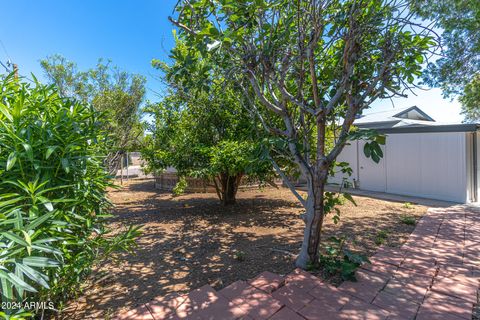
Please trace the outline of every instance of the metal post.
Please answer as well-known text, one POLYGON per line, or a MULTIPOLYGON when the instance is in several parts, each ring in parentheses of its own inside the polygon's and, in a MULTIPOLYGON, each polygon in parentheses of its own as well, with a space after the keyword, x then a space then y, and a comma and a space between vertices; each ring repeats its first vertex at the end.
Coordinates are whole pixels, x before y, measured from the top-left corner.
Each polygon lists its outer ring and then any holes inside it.
POLYGON ((126 153, 126 179, 128 182, 129 176, 129 159, 128 150, 126 153))
POLYGON ((121 160, 121 176, 120 174, 121 185, 123 185, 123 152, 122 154, 120 162, 121 160))

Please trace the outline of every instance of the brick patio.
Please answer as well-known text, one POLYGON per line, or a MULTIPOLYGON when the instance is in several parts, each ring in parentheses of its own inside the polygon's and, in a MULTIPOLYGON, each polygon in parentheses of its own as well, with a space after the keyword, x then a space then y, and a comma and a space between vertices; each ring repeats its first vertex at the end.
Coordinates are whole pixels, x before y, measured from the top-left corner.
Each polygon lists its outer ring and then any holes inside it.
POLYGON ((315 276, 298 269, 285 276, 264 272, 250 281, 237 281, 217 292, 208 284, 185 295, 172 295, 157 298, 135 309, 117 314, 116 319, 197 319, 201 320, 256 319, 294 320, 299 319, 347 319, 351 320, 362 319, 411 319, 424 320, 447 319, 457 320, 472 319, 472 311, 477 299, 480 270, 480 213, 464 205, 439 209, 429 209, 427 213, 419 222, 407 242, 400 248, 380 248, 371 259, 371 264, 367 264, 357 271, 357 282, 344 282, 337 288, 327 284, 315 276))

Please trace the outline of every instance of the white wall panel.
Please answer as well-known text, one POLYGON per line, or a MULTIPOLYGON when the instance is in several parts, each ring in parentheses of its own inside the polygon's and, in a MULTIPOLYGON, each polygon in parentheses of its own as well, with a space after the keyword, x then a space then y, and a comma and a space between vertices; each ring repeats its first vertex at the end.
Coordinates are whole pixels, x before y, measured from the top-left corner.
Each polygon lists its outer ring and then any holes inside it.
POLYGON ((413 133, 411 134, 392 134, 387 136, 387 185, 386 192, 399 194, 412 195, 422 197, 461 202, 465 202, 467 197, 467 178, 465 133, 413 133))
POLYGON ((386 174, 386 164, 387 162, 385 157, 388 146, 381 146, 384 156, 379 162, 380 163, 375 163, 372 159, 365 156, 364 149, 365 142, 359 141, 358 145, 359 165, 359 178, 360 188, 362 189, 381 192, 385 192, 387 179, 386 174))
MULTIPOLYGON (((358 142, 358 153, 355 141, 339 155, 338 161, 345 161, 350 163, 352 168, 356 171, 357 155, 359 167, 358 174, 361 189, 422 197, 449 201, 462 202, 468 201, 467 148, 466 133, 410 133, 406 134, 388 134, 384 148, 384 157, 378 165, 370 159, 365 157, 363 151, 363 142, 358 142)), ((329 180, 339 183, 342 178, 337 176, 329 180)), ((351 178, 357 177, 357 171, 351 178)))
MULTIPOLYGON (((342 183, 343 179, 345 178, 353 184, 353 179, 357 177, 357 142, 353 140, 350 144, 346 145, 342 151, 337 158, 337 162, 345 162, 349 163, 352 170, 352 174, 353 175, 349 176, 340 172, 334 176, 329 178, 329 183, 333 183, 338 184, 342 183)), ((338 170, 338 168, 335 169, 338 170)))

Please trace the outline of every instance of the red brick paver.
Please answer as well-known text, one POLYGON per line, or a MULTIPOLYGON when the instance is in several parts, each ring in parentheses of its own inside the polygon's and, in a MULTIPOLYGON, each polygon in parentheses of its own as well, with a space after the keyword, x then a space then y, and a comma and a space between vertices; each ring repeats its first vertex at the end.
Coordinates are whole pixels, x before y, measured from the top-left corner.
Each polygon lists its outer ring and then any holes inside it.
POLYGON ((248 281, 237 281, 217 292, 207 285, 193 291, 186 295, 171 295, 157 298, 146 304, 118 314, 115 319, 124 320, 130 319, 151 320, 167 319, 232 320, 236 319, 313 320, 359 319, 372 320, 431 320, 440 319, 463 320, 472 318, 473 306, 477 303, 480 275, 480 212, 465 206, 430 209, 418 223, 415 230, 401 248, 381 248, 370 258, 371 264, 362 265, 356 273, 357 282, 344 282, 337 289, 305 271, 297 269, 285 276, 265 272, 248 281))

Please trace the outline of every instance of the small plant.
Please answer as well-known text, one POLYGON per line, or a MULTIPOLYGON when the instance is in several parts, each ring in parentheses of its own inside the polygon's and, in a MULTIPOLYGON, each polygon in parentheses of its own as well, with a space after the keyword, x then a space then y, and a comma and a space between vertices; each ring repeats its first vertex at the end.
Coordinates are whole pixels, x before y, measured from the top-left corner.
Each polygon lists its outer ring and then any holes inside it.
POLYGON ((388 232, 384 230, 380 230, 379 232, 378 230, 375 240, 375 244, 379 246, 380 245, 384 244, 387 241, 388 237, 388 232))
POLYGON ((246 253, 240 250, 241 251, 236 251, 234 254, 234 259, 241 262, 244 261, 245 261, 246 255, 246 253))
POLYGON ((408 225, 412 225, 412 226, 416 224, 416 220, 415 217, 407 215, 403 215, 399 217, 401 218, 400 219, 401 223, 408 225))
POLYGON ((174 196, 179 196, 185 193, 185 191, 188 186, 188 184, 185 178, 186 177, 180 177, 180 179, 172 190, 174 196))
POLYGON ((331 237, 328 242, 329 244, 325 246, 324 253, 320 255, 320 265, 328 275, 335 275, 339 274, 343 280, 356 281, 355 274, 356 269, 364 262, 369 262, 365 256, 352 252, 344 247, 346 239, 344 238, 331 237))
POLYGON ((352 182, 350 182, 347 178, 343 178, 342 181, 342 187, 345 188, 352 188, 353 186, 352 182))
POLYGON ((334 211, 334 215, 332 217, 333 222, 337 225, 340 220, 340 209, 337 207, 345 204, 348 199, 352 204, 356 206, 356 203, 352 196, 348 193, 325 192, 324 212, 327 214, 334 211))
POLYGON ((408 209, 414 209, 414 205, 413 204, 409 202, 405 202, 403 205, 403 208, 408 209))

